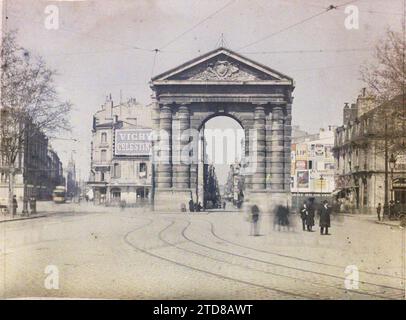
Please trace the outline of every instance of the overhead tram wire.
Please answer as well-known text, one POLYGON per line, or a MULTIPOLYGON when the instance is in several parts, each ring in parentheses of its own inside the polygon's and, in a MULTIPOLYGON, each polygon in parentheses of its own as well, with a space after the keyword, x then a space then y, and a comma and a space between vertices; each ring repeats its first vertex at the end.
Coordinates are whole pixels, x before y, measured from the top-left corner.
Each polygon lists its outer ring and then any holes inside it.
POLYGON ((293 28, 304 23, 322 15, 328 12, 353 3, 360 0, 354 0, 338 5, 331 5, 326 8, 322 11, 315 14, 306 18, 286 27, 272 33, 260 39, 247 44, 242 47, 241 47, 236 51, 241 51, 241 50, 259 43, 264 41, 276 35, 293 28))
POLYGON ((232 0, 226 3, 226 4, 215 11, 205 18, 201 20, 197 23, 188 29, 178 35, 171 40, 169 41, 159 48, 160 51, 165 48, 167 47, 182 37, 202 24, 216 15, 234 3, 237 0, 232 0))
MULTIPOLYGON (((137 50, 149 52, 154 52, 154 50, 152 49, 145 48, 138 46, 126 44, 119 41, 114 40, 110 39, 105 39, 107 38, 97 36, 71 29, 64 27, 60 26, 59 25, 58 30, 74 34, 85 37, 92 38, 99 41, 108 42, 113 44, 118 45, 128 50, 132 49, 133 50, 137 50)), ((21 15, 11 12, 7 13, 15 18, 24 19, 28 21, 43 25, 43 21, 31 19, 33 18, 26 15, 21 15)), ((70 55, 74 55, 74 53, 70 53, 70 55)))
POLYGON ((375 48, 372 47, 370 48, 354 48, 332 49, 315 49, 293 50, 285 50, 263 51, 241 51, 241 53, 248 54, 288 54, 293 53, 291 54, 298 53, 329 53, 327 52, 335 53, 350 52, 367 51, 371 51, 375 48))

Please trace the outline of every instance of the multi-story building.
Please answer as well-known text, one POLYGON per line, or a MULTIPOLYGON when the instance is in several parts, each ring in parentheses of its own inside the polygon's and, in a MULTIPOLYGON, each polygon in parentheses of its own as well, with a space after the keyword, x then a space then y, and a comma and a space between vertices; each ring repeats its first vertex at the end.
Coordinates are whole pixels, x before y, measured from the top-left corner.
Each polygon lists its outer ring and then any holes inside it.
POLYGON ((90 180, 87 185, 92 191, 95 203, 117 204, 124 200, 128 206, 138 203, 147 203, 152 197, 152 177, 151 144, 150 138, 152 125, 151 108, 137 103, 135 99, 130 99, 126 102, 114 105, 110 95, 100 110, 93 116, 93 124, 91 148, 91 163, 90 180))
POLYGON ((51 146, 48 146, 48 184, 47 189, 50 197, 50 192, 57 186, 61 186, 65 185, 65 178, 63 174, 63 170, 62 163, 57 153, 53 150, 51 146))
POLYGON ((356 102, 350 105, 346 103, 343 110, 343 125, 336 129, 334 151, 336 163, 336 185, 339 199, 347 209, 357 212, 372 212, 378 203, 385 204, 385 189, 387 184, 387 200, 399 201, 406 206, 406 146, 400 147, 398 143, 406 138, 406 133, 403 128, 401 115, 393 117, 399 104, 395 100, 383 105, 376 105, 373 98, 363 89, 356 102), (385 158, 388 162, 385 166, 385 158), (393 116, 384 116, 389 114, 393 116))
MULTIPOLYGON (((33 196, 40 200, 50 200, 51 198, 53 189, 63 181, 62 164, 57 154, 50 148, 47 136, 34 125, 30 121, 19 124, 24 127, 23 135, 22 139, 23 143, 19 148, 13 167, 14 173, 13 194, 16 195, 18 202, 33 196)), ((0 158, 0 167, 1 171, 0 184, 0 203, 7 203, 9 191, 9 177, 8 173, 10 165, 5 163, 3 154, 0 158)), ((7 115, 4 111, 2 121, 7 121, 7 115)))

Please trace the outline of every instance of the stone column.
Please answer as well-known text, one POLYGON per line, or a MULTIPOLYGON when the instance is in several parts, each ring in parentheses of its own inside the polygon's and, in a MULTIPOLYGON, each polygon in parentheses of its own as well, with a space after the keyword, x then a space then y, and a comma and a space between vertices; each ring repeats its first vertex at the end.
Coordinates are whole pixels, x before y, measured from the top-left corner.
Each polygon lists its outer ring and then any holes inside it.
POLYGON ((158 101, 157 101, 154 93, 151 97, 152 101, 152 123, 153 135, 153 139, 151 142, 152 151, 151 161, 152 165, 151 167, 152 169, 153 179, 152 181, 153 189, 154 191, 157 183, 157 164, 156 153, 155 151, 159 145, 159 139, 157 139, 159 133, 160 125, 160 109, 158 101))
POLYGON ((284 160, 285 158, 284 167, 285 165, 284 172, 284 187, 285 191, 290 191, 291 179, 291 154, 292 130, 291 123, 292 119, 291 108, 291 104, 287 104, 286 111, 284 123, 284 160))
POLYGON ((254 129, 256 133, 256 142, 254 142, 253 150, 254 154, 254 160, 256 164, 254 172, 252 178, 252 190, 260 190, 265 189, 266 185, 265 184, 266 173, 265 152, 265 113, 263 105, 256 105, 254 113, 254 129))
POLYGON ((269 157, 270 161, 266 166, 270 166, 270 174, 268 186, 271 190, 283 190, 284 186, 284 160, 285 162, 284 153, 284 135, 283 114, 283 110, 281 106, 274 106, 272 112, 271 131, 271 135, 268 141, 270 142, 270 149, 271 153, 269 157))
POLYGON ((170 105, 166 104, 161 107, 160 114, 160 147, 158 164, 157 169, 157 188, 172 188, 172 123, 172 111, 170 105))
POLYGON ((172 143, 174 148, 176 144, 177 159, 176 164, 173 165, 174 169, 173 186, 180 189, 190 188, 190 166, 188 162, 189 158, 187 154, 182 154, 182 149, 189 143, 189 139, 185 137, 186 132, 184 132, 190 128, 190 120, 189 109, 186 104, 179 105, 176 121, 177 119, 177 134, 173 133, 173 138, 177 140, 172 143))
POLYGON ((272 179, 272 126, 272 110, 266 117, 266 130, 265 128, 266 136, 266 189, 271 189, 272 179))

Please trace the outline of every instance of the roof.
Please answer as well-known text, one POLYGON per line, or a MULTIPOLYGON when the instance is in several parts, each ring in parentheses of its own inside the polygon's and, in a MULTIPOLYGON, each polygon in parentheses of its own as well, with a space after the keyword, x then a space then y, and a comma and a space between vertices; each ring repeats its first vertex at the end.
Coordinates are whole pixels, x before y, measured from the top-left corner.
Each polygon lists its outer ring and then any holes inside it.
POLYGON ((262 74, 267 75, 271 78, 276 81, 281 81, 294 86, 294 82, 292 78, 286 75, 257 62, 250 59, 244 56, 229 49, 222 47, 216 49, 199 56, 180 65, 167 71, 153 77, 151 80, 153 84, 160 84, 165 82, 169 80, 175 76, 193 68, 215 58, 219 56, 224 55, 233 60, 249 68, 254 69, 262 74))

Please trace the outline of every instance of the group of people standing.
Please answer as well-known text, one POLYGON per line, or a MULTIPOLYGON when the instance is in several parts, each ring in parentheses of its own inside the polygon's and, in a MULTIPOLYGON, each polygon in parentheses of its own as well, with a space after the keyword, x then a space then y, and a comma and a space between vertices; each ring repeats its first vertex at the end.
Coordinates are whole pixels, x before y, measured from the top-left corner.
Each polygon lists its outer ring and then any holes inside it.
MULTIPOLYGON (((324 201, 321 207, 316 210, 313 201, 304 201, 303 205, 300 209, 300 217, 302 221, 302 225, 303 231, 313 232, 313 227, 315 224, 315 216, 317 211, 319 218, 320 235, 329 235, 331 208, 329 205, 328 201, 324 201)), ((289 220, 289 206, 278 205, 275 210, 273 226, 274 231, 277 227, 279 231, 282 229, 290 231, 291 227, 289 220)), ((260 211, 258 206, 255 204, 250 207, 251 235, 259 235, 259 229, 260 211)))
MULTIPOLYGON (((315 224, 315 208, 313 202, 304 201, 304 202, 300 210, 300 216, 302 221, 302 225, 303 231, 313 232, 312 228, 315 224)), ((327 200, 325 200, 322 205, 318 211, 319 215, 319 219, 320 235, 329 235, 328 230, 330 227, 330 222, 331 208, 330 208, 327 200)))

